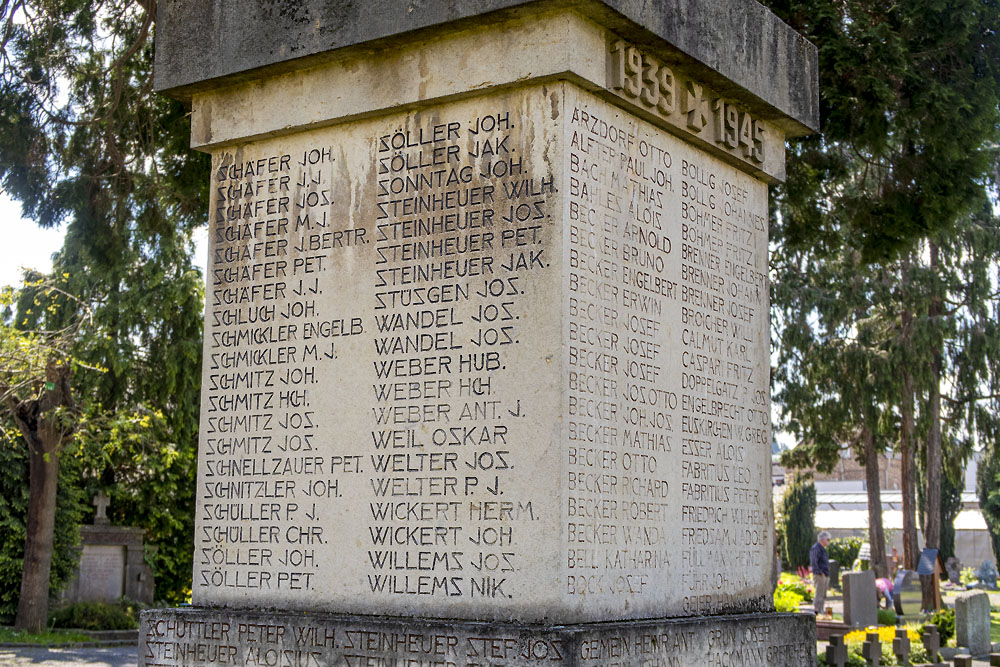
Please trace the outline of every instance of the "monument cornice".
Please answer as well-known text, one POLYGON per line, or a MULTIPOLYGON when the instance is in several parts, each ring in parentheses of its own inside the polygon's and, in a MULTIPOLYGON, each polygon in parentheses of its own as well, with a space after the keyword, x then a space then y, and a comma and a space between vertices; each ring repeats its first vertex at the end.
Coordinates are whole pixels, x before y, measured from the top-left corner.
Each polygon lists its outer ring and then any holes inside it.
MULTIPOLYGON (((818 130, 819 113, 817 48, 754 0, 716 0, 712 2, 616 0, 485 0, 402 2, 395 0, 374 0, 362 3, 315 0, 263 4, 212 0, 167 0, 158 4, 154 87, 158 91, 186 101, 201 92, 427 40, 486 22, 498 23, 550 11, 570 8, 636 45, 661 53, 723 95, 740 91, 740 99, 759 115, 778 124, 787 136, 818 130)), ((496 54, 498 66, 510 52, 496 54)))

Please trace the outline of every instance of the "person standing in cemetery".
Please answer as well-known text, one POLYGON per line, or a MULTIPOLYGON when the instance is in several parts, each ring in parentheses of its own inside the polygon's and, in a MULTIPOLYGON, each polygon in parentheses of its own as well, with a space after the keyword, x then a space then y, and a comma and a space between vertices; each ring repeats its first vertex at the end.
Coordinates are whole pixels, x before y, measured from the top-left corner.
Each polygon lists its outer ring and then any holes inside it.
POLYGON ((815 586, 814 609, 817 616, 824 612, 826 594, 829 581, 829 558, 826 550, 831 538, 829 531, 821 531, 817 538, 817 542, 810 548, 810 564, 815 586))

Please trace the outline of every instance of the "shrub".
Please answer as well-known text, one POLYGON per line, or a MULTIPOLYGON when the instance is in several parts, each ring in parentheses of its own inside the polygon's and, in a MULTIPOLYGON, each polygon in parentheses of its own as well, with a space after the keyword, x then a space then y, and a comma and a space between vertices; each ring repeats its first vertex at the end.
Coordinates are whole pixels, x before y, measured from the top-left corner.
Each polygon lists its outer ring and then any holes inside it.
POLYGON ((799 605, 805 598, 791 590, 783 590, 779 588, 774 591, 774 603, 776 611, 781 612, 797 612, 799 609, 799 605))
POLYGON ((828 555, 831 560, 835 560, 845 569, 850 569, 857 557, 863 542, 862 538, 858 537, 844 537, 831 540, 827 548, 828 555))
POLYGON ((877 621, 880 626, 895 626, 897 622, 898 618, 895 612, 891 609, 877 609, 877 621))
POLYGON ((978 578, 974 569, 970 567, 965 567, 960 573, 960 583, 967 586, 975 584, 978 582, 978 578))
POLYGON ((124 630, 137 628, 140 605, 127 599, 123 598, 115 603, 101 602, 79 602, 58 609, 50 615, 50 623, 53 627, 82 629, 87 630, 124 630))
POLYGON ((944 646, 948 640, 955 636, 955 613, 953 609, 945 607, 942 609, 935 611, 931 618, 929 623, 924 625, 922 629, 926 629, 930 625, 937 625, 941 639, 941 645, 944 646))

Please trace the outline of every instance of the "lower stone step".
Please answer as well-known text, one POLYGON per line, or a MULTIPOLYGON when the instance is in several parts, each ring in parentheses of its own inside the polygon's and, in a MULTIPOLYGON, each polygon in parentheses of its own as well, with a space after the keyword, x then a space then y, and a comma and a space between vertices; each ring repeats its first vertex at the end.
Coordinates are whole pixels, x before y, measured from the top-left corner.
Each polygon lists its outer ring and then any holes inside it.
POLYGON ((472 665, 522 667, 589 665, 699 667, 719 665, 766 665, 770 667, 799 667, 816 664, 816 634, 813 616, 796 614, 743 614, 569 625, 530 625, 500 622, 482 622, 200 608, 144 610, 140 627, 139 664, 146 667, 218 664, 237 665, 377 665, 387 667, 467 667, 472 665))

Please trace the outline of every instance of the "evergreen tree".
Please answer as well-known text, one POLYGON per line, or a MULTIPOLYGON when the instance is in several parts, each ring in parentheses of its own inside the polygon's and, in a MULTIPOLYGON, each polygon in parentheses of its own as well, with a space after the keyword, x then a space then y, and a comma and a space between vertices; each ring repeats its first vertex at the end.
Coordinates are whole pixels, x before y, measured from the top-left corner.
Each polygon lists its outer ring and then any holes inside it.
POLYGON ((782 560, 790 567, 808 566, 810 562, 810 549, 816 537, 815 526, 816 496, 815 486, 812 480, 800 475, 795 475, 784 492, 779 510, 780 515, 778 532, 782 535, 782 560))
POLYGON ((805 433, 815 424, 806 448, 794 455, 801 464, 828 465, 835 447, 828 435, 831 431, 871 433, 886 444, 898 440, 904 463, 904 552, 908 566, 915 565, 914 478, 917 460, 926 461, 927 544, 937 547, 940 535, 941 477, 948 454, 945 443, 960 441, 963 428, 950 422, 959 414, 952 401, 965 405, 964 425, 986 419, 975 386, 983 381, 985 341, 977 311, 990 301, 979 278, 960 286, 952 280, 965 255, 948 251, 959 222, 977 216, 984 208, 1000 122, 1000 35, 1000 3, 971 0, 915 0, 906 3, 860 0, 840 4, 822 0, 772 0, 765 3, 818 46, 822 135, 794 142, 789 155, 787 184, 777 192, 781 215, 775 216, 772 237, 778 244, 772 315, 783 356, 776 375, 785 422, 805 433), (867 362, 854 365, 854 381, 865 396, 863 411, 845 409, 830 388, 813 391, 800 371, 805 367, 836 368, 864 341, 867 362), (809 328, 832 309, 826 299, 841 299, 858 317, 841 319, 840 332, 813 334, 809 328), (843 281, 835 287, 816 284, 810 298, 794 293, 813 266, 849 268, 826 271, 826 279, 843 281), (942 396, 949 380, 968 374, 967 395, 942 396), (963 293, 978 298, 957 311, 949 301, 963 293), (972 346, 953 346, 965 336, 972 346))
POLYGON ((204 221, 207 205, 208 157, 188 150, 189 120, 182 105, 152 93, 152 38, 156 3, 121 0, 13 0, 0 3, 0 184, 22 203, 23 214, 44 226, 66 225, 66 241, 55 262, 56 272, 69 274, 68 290, 94 306, 94 321, 104 335, 80 340, 73 354, 106 372, 79 378, 75 387, 96 415, 116 415, 142 432, 141 437, 120 439, 94 422, 83 433, 89 437, 83 475, 88 494, 103 488, 113 500, 108 512, 113 521, 141 526, 157 549, 151 560, 157 579, 157 597, 180 601, 190 586, 195 461, 201 350, 202 276, 191 264, 191 232, 204 221))

